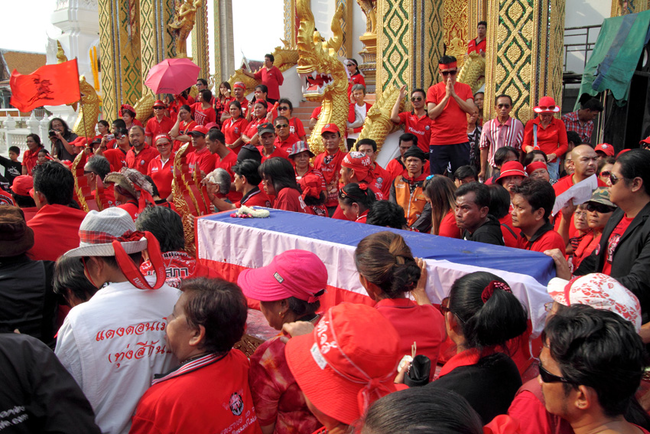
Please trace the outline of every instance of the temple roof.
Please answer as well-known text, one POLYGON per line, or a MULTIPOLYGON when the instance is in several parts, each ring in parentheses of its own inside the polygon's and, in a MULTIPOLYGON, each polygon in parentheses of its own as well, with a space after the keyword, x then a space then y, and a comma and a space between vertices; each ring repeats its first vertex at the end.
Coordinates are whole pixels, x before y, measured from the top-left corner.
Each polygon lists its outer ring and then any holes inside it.
POLYGON ((9 50, 0 50, 0 83, 9 79, 12 72, 15 68, 20 74, 30 74, 40 67, 46 65, 46 55, 39 53, 24 52, 9 50))

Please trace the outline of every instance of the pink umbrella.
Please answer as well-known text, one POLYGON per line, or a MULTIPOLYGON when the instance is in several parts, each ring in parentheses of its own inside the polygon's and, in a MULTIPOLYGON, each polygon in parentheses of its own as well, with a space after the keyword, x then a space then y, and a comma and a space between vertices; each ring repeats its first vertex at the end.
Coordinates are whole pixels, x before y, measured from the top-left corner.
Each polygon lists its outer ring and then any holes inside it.
POLYGON ((164 60, 150 69, 146 79, 145 84, 156 94, 168 93, 176 95, 195 84, 201 68, 188 59, 178 58, 164 60))

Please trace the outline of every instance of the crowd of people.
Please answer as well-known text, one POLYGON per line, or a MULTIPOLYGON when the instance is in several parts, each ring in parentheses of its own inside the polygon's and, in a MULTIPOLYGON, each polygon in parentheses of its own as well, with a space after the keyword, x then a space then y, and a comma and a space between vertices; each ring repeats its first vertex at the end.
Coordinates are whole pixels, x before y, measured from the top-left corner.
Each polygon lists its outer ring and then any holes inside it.
MULTIPOLYGON (((249 102, 243 83, 221 83, 216 96, 200 78, 196 101, 188 91, 154 102, 154 115, 143 126, 131 105, 122 105, 119 119, 99 122, 96 138, 76 137, 61 118, 50 121, 51 154, 36 135, 30 135, 20 163, 20 148, 10 148, 0 192, 0 377, 7 388, 0 396, 0 432, 201 433, 394 433, 398 432, 587 433, 598 432, 649 433, 650 419, 640 386, 646 365, 644 343, 650 343, 650 201, 650 140, 616 155, 611 144, 592 145, 593 119, 603 108, 598 99, 583 97, 580 110, 557 118, 560 108, 550 96, 541 97, 527 125, 510 116, 514 100, 508 95, 488 96, 456 81, 457 59, 445 55, 439 62, 440 83, 410 92, 411 112, 398 110, 407 88, 402 87, 390 119, 405 129, 399 138, 399 155, 383 167, 377 163, 378 145, 372 138, 357 139, 370 105, 365 102, 365 82, 355 59, 347 59, 350 104, 346 129, 327 123, 320 132, 324 151, 316 156, 307 143, 307 130, 293 112, 292 102, 281 95, 282 75, 269 54, 260 72, 250 75, 262 82, 249 102), (415 257, 399 231, 375 231, 356 246, 353 262, 370 301, 366 304, 343 303, 323 310, 320 301, 328 284, 328 266, 313 252, 288 249, 262 267, 244 270, 231 282, 187 253, 183 221, 172 201, 175 153, 189 143, 183 170, 202 179, 214 212, 257 206, 373 225, 545 253, 556 263, 557 276, 548 283, 549 304, 531 307, 548 313, 537 362, 523 366, 513 359, 518 339, 529 339, 529 313, 504 279, 490 272, 472 272, 443 285, 448 292, 443 300, 432 299, 426 261, 415 257), (262 343, 249 357, 233 346, 244 337, 249 306, 256 305, 278 335, 262 343), (82 211, 76 189, 87 184, 102 204, 103 211, 82 211), (71 163, 81 151, 88 155, 82 174, 71 171, 71 163), (494 100, 495 119, 482 120, 483 104, 494 100)), ((473 50, 485 52, 485 23, 480 23, 473 50)))

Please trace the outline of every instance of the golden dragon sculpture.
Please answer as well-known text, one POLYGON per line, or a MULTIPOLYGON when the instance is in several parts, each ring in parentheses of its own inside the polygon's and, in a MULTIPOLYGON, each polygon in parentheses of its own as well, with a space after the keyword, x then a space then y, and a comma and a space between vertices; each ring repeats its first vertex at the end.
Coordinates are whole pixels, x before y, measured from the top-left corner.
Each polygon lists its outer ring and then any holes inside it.
MULTIPOLYGON (((340 3, 331 21, 332 38, 323 42, 321 35, 315 29, 314 17, 310 8, 310 0, 298 0, 296 4, 296 14, 300 22, 300 26, 297 34, 299 57, 297 71, 305 81, 303 95, 308 101, 321 101, 321 113, 317 122, 311 133, 309 140, 310 148, 316 155, 324 150, 320 133, 325 124, 335 123, 341 131, 345 131, 349 108, 349 103, 347 95, 348 81, 344 65, 339 59, 337 53, 343 43, 343 33, 340 25, 340 21, 344 13, 344 6, 340 3)), ((342 151, 347 150, 343 139, 340 146, 342 151)))
POLYGON ((81 75, 79 78, 80 91, 81 95, 81 102, 78 116, 73 126, 74 133, 81 137, 91 138, 95 136, 95 129, 100 113, 100 98, 91 84, 87 82, 85 76, 81 75))
POLYGON ((472 88, 472 92, 475 93, 482 87, 485 82, 485 58, 477 53, 473 52, 465 57, 464 63, 458 75, 457 80, 468 85, 472 88))
MULTIPOLYGON (((388 134, 398 130, 399 126, 395 125, 391 119, 391 112, 393 107, 399 96, 399 90, 396 86, 391 86, 382 93, 380 98, 371 108, 368 112, 361 132, 357 141, 362 139, 369 138, 373 139, 377 144, 377 152, 380 151, 388 134)), ((405 105, 403 100, 400 104, 400 113, 405 105)))

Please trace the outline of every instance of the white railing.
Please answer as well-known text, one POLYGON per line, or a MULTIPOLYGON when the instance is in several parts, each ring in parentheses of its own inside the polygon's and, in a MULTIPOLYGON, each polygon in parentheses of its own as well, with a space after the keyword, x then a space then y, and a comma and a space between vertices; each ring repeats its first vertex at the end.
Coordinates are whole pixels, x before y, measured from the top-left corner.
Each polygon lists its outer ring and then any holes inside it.
POLYGON ((41 139, 41 141, 48 151, 51 151, 51 144, 48 138, 48 131, 49 119, 45 116, 40 119, 38 119, 33 111, 29 117, 21 117, 18 111, 14 113, 7 111, 6 116, 0 117, 0 155, 8 156, 8 150, 10 146, 15 146, 19 147, 21 151, 19 160, 22 160, 23 151, 27 150, 26 140, 28 134, 37 134, 41 139))

